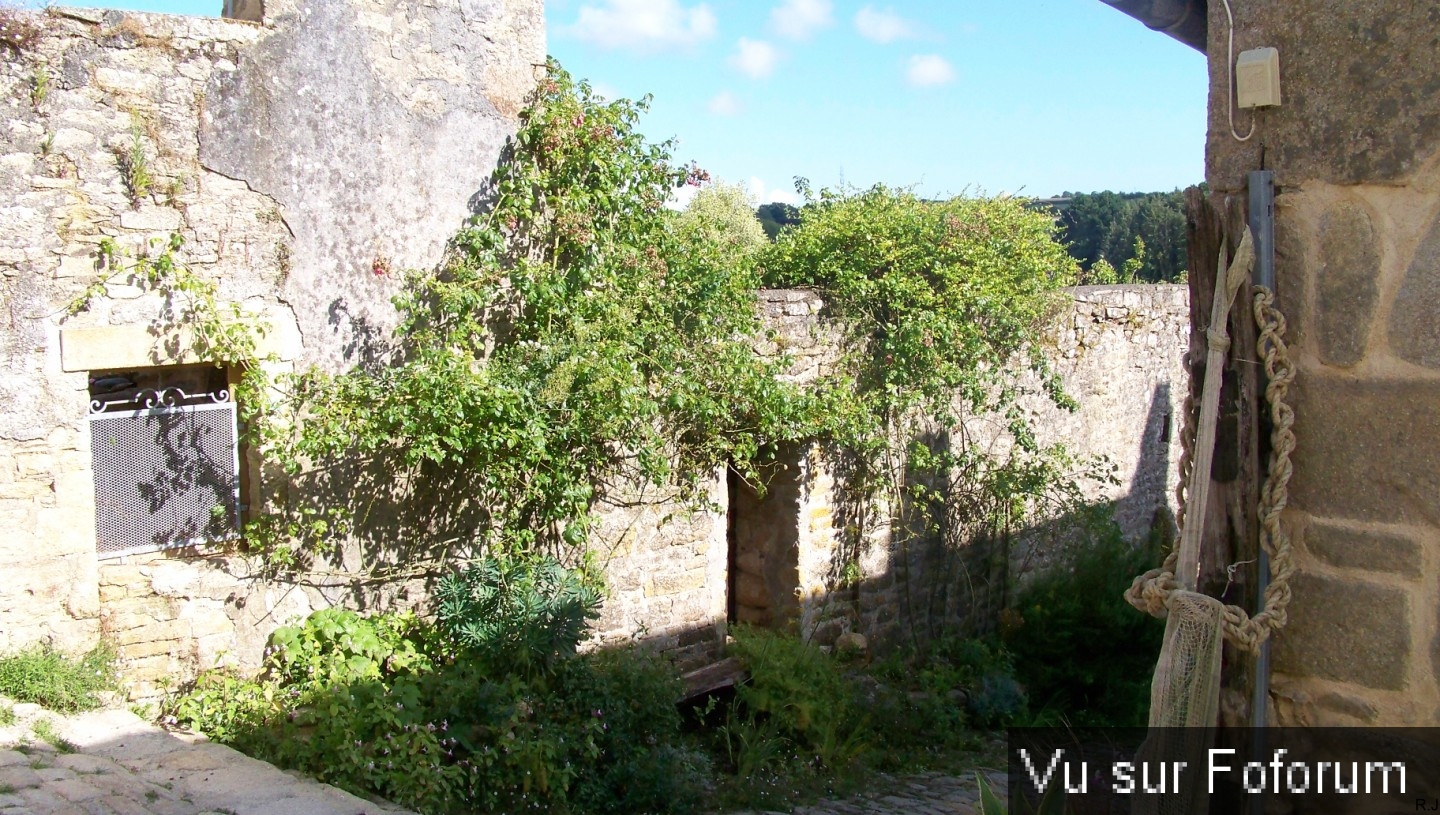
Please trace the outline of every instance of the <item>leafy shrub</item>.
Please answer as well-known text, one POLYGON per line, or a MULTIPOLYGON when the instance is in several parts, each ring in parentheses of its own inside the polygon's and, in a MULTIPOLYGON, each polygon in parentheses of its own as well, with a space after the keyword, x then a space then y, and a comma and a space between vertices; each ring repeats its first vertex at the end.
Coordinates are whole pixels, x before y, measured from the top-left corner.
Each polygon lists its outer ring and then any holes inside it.
POLYGON ((0 694, 21 702, 37 703, 50 710, 66 712, 94 709, 102 704, 101 692, 116 688, 115 653, 104 644, 77 658, 69 656, 47 644, 31 647, 0 658, 0 694))
POLYGON ((738 700, 754 715, 765 718, 808 759, 832 770, 843 769, 867 750, 868 720, 857 703, 855 686, 845 676, 837 662, 817 647, 794 636, 766 630, 741 627, 735 634, 734 653, 748 671, 750 678, 737 689, 738 700))
POLYGON ((1017 624, 1011 626, 1005 642, 1015 657, 1016 670, 1034 702, 1076 725, 1143 726, 1147 719, 1150 683, 1163 634, 1163 623, 1131 608, 1122 596, 1134 577, 1159 562, 1155 543, 1136 547, 1124 540, 1107 507, 1086 511, 1070 519, 1084 534, 1068 553, 1021 590, 1016 601, 1017 624))
POLYGON ((281 628, 272 633, 267 651, 267 668, 292 683, 311 681, 328 685, 365 680, 378 680, 386 673, 422 670, 426 659, 416 645, 422 631, 419 623, 412 614, 384 615, 366 618, 353 611, 342 609, 324 609, 311 614, 301 626, 281 628))
POLYGON ((441 624, 428 624, 408 614, 365 616, 333 609, 315 613, 301 625, 277 630, 272 636, 264 675, 248 680, 217 672, 207 674, 167 706, 175 720, 256 756, 359 793, 375 793, 425 813, 510 811, 623 813, 682 812, 697 806, 706 760, 679 744, 679 681, 672 668, 652 655, 627 651, 574 655, 587 618, 595 612, 599 598, 582 573, 561 568, 552 558, 488 558, 447 579, 441 624))
POLYGON ((579 811, 603 814, 683 812, 700 807, 700 793, 710 771, 708 757, 677 742, 682 720, 675 703, 682 694, 682 684, 669 664, 654 655, 636 649, 592 653, 568 664, 561 676, 557 695, 568 703, 571 721, 599 721, 599 732, 593 735, 593 744, 598 753, 590 770, 579 777, 569 797, 579 811))
POLYGON ((556 561, 487 555, 462 571, 442 578, 436 592, 438 625, 447 639, 492 666, 511 665, 525 672, 550 669, 557 660, 574 654, 589 621, 597 618, 601 595, 581 571, 568 570, 556 561))

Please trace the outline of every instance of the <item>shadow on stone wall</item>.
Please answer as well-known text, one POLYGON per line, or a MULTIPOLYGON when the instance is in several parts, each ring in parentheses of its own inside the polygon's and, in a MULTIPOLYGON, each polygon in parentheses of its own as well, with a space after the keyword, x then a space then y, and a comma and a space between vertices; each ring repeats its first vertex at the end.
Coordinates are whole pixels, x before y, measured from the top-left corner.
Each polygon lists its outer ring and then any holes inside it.
MULTIPOLYGON (((895 514, 844 489, 845 482, 856 476, 856 463, 836 458, 834 498, 835 551, 823 576, 825 590, 815 593, 798 586, 805 610, 786 622, 806 638, 826 646, 847 630, 864 634, 879 652, 922 644, 941 637, 983 635, 996 630, 1002 611, 1013 603, 1016 591, 1037 573, 1066 565, 1070 555, 1094 536, 1116 534, 1116 520, 1123 516, 1144 517, 1149 523, 1131 526, 1145 531, 1127 536, 1129 545, 1171 546, 1177 533, 1168 493, 1170 462, 1168 452, 1176 412, 1169 383, 1159 382, 1153 388, 1140 447, 1134 459, 1129 491, 1111 502, 1085 502, 1072 499, 1053 507, 1049 518, 1024 523, 997 508, 976 480, 994 475, 961 471, 947 475, 910 470, 904 475, 908 486, 925 486, 925 502, 907 498, 895 514), (882 567, 858 574, 853 564, 879 560, 882 567)), ((947 432, 934 431, 921 440, 935 451, 955 443, 947 432)))

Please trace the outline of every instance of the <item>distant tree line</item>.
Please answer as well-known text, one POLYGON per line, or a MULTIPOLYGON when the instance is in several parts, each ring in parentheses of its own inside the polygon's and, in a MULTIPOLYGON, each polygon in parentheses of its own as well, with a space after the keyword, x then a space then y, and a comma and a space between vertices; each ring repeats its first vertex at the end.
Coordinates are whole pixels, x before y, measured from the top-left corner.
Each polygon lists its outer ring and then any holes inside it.
POLYGON ((788 226, 798 225, 800 221, 800 212, 798 208, 788 204, 777 202, 760 205, 756 211, 756 215, 765 233, 772 242, 776 239, 781 230, 788 226))
MULTIPOLYGON (((1183 282, 1186 278, 1187 252, 1186 225, 1182 192, 1177 190, 1169 193, 1119 193, 1108 191, 1089 193, 1066 193, 1050 202, 1062 233, 1060 237, 1079 264, 1082 282, 1089 284, 1140 282, 1183 282)), ((776 202, 759 206, 755 213, 767 237, 773 241, 782 230, 800 223, 801 210, 795 206, 776 202)))
POLYGON ((1062 238, 1081 267, 1082 281, 1092 283, 1125 282, 1178 282, 1185 279, 1187 259, 1186 221, 1184 212, 1183 193, 1178 190, 1170 193, 1119 193, 1108 191, 1093 193, 1066 193, 1061 197, 1069 199, 1068 205, 1057 207, 1057 219, 1063 230, 1062 238))

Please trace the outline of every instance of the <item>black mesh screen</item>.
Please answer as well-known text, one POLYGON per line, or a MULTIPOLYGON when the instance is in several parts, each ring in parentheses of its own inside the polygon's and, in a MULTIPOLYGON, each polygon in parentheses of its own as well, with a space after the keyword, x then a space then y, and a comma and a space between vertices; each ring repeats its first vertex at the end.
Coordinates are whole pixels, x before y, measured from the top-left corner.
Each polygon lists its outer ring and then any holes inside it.
POLYGON ((233 537, 238 527, 238 487, 235 404, 223 403, 91 416, 92 448, 96 490, 97 549, 101 555, 202 543, 233 537))

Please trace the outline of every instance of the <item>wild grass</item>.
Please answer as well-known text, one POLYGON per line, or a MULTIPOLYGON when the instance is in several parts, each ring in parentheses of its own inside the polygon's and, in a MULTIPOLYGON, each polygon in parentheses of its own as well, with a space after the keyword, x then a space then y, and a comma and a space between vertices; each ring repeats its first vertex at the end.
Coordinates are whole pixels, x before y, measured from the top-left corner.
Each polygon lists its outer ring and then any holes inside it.
POLYGON ((97 708, 102 704, 102 692, 113 689, 116 683, 114 666, 115 656, 112 650, 102 645, 81 656, 73 657, 46 644, 34 646, 0 657, 0 694, 19 702, 35 703, 54 711, 66 713, 97 708))

